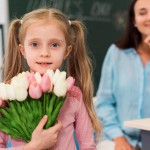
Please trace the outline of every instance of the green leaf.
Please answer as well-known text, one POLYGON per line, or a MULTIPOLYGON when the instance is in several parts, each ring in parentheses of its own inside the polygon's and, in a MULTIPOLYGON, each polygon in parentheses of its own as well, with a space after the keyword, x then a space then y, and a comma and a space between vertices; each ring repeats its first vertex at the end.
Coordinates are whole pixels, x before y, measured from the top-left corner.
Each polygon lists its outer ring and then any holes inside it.
POLYGON ((64 100, 60 100, 60 101, 56 107, 52 114, 51 121, 52 119, 51 124, 52 122, 51 126, 54 125, 55 122, 59 113, 60 109, 62 106, 64 102, 64 100))
POLYGON ((13 101, 8 101, 8 107, 6 107, 2 109, 0 109, 0 114, 1 112, 2 117, 0 117, 0 129, 4 132, 15 138, 18 138, 27 142, 28 142, 31 140, 31 136, 34 130, 45 113, 46 114, 48 115, 48 120, 44 128, 48 128, 54 124, 56 120, 60 109, 64 102, 64 100, 59 100, 63 98, 58 98, 55 94, 49 93, 44 93, 40 99, 36 100, 34 100, 29 97, 24 101, 20 102, 15 100, 13 101))
POLYGON ((51 119, 52 112, 54 107, 55 101, 57 97, 55 94, 53 94, 51 100, 50 98, 49 106, 48 106, 46 114, 48 115, 48 120, 45 126, 45 129, 49 128, 51 125, 52 124, 51 119))

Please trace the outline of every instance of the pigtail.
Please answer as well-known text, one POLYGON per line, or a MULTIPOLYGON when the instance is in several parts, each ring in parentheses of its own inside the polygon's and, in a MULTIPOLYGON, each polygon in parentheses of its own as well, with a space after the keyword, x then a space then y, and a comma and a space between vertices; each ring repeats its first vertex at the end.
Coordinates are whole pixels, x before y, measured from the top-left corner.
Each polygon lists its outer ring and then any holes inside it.
POLYGON ((72 42, 73 48, 70 55, 69 56, 68 61, 70 61, 66 64, 68 64, 68 68, 69 74, 75 78, 76 82, 80 88, 83 94, 83 100, 92 123, 93 127, 98 135, 99 133, 100 135, 101 125, 98 118, 97 118, 93 103, 93 85, 91 79, 92 81, 92 67, 91 62, 89 56, 88 58, 87 50, 85 42, 85 32, 84 32, 86 28, 85 27, 81 22, 77 21, 71 21, 71 23, 70 27, 72 31, 72 38, 73 44, 72 42))
POLYGON ((4 61, 4 82, 9 82, 11 79, 13 77, 19 73, 20 72, 22 72, 22 56, 19 50, 19 42, 20 44, 19 37, 19 32, 21 24, 20 20, 18 19, 16 19, 12 21, 9 28, 8 39, 7 47, 5 56, 4 61))

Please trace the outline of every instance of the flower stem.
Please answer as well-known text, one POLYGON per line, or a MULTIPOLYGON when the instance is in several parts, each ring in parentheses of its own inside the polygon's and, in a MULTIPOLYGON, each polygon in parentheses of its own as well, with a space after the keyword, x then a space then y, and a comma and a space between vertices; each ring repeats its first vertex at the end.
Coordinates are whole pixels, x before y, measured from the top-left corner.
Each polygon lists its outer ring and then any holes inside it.
POLYGON ((51 118, 52 122, 51 120, 52 124, 50 125, 54 125, 55 122, 59 113, 60 109, 62 106, 64 102, 64 98, 63 100, 60 100, 58 104, 52 114, 51 118))
POLYGON ((45 127, 46 129, 50 127, 52 123, 51 122, 51 116, 54 106, 56 98, 57 98, 55 94, 53 94, 49 104, 49 109, 47 110, 48 120, 45 127))

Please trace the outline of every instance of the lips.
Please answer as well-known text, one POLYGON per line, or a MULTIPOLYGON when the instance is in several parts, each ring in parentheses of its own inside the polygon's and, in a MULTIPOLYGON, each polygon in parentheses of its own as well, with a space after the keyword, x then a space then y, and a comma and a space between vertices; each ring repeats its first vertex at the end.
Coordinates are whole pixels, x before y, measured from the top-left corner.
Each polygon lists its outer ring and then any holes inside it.
POLYGON ((53 64, 49 62, 37 62, 38 65, 42 67, 51 67, 49 66, 53 64))
POLYGON ((149 27, 150 27, 150 24, 147 24, 144 26, 149 27))
POLYGON ((37 62, 37 64, 44 65, 49 65, 53 63, 48 62, 37 62))

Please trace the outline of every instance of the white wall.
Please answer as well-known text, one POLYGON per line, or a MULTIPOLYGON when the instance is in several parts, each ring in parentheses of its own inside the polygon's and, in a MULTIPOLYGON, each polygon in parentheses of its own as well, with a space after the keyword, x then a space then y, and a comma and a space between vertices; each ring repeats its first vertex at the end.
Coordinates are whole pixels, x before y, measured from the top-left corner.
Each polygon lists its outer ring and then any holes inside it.
POLYGON ((5 29, 5 37, 6 37, 8 29, 9 17, 8 4, 8 0, 0 0, 0 24, 3 24, 5 29))
MULTIPOLYGON (((4 46, 5 46, 7 35, 8 29, 9 19, 8 4, 8 0, 0 0, 0 24, 4 25, 3 26, 4 32, 4 40, 3 38, 4 42, 4 46)), ((0 46, 0 82, 2 77, 1 74, 2 73, 1 70, 3 59, 3 54, 2 53, 3 49, 2 51, 2 46, 0 46)), ((0 36, 0 42, 1 44, 2 42, 1 39, 2 40, 0 36)))

